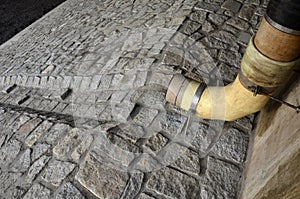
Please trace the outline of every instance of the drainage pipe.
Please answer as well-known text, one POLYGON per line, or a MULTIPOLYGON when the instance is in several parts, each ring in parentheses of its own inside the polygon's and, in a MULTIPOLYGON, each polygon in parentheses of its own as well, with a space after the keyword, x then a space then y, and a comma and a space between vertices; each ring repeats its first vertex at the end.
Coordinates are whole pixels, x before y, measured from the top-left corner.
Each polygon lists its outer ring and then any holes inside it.
POLYGON ((200 117, 206 119, 214 119, 232 121, 247 115, 261 110, 270 99, 261 93, 261 91, 268 94, 274 93, 278 87, 283 85, 290 75, 293 69, 299 64, 300 48, 300 5, 298 0, 286 0, 284 1, 272 0, 268 6, 266 15, 262 21, 258 31, 255 36, 251 38, 241 63, 241 69, 234 82, 224 87, 207 87, 205 83, 187 79, 180 75, 175 75, 172 79, 169 85, 166 97, 167 101, 184 109, 193 111, 200 117), (289 9, 288 11, 282 9, 289 9))

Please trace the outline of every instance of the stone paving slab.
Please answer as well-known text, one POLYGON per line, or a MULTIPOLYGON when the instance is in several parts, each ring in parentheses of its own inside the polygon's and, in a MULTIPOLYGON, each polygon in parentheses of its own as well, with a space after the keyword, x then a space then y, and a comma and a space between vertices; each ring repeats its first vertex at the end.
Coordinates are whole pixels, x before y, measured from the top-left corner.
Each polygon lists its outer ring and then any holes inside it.
POLYGON ((231 82, 238 72, 241 58, 248 42, 257 29, 268 1, 220 0, 216 1, 206 0, 162 0, 146 1, 142 0, 128 1, 68 0, 60 6, 26 29, 16 37, 0 47, 0 194, 1 198, 163 198, 237 198, 241 187, 251 132, 253 126, 254 114, 232 122, 212 121, 196 118, 190 113, 166 103, 164 98, 167 86, 174 73, 181 73, 196 80, 204 80, 210 85, 225 85, 231 82))

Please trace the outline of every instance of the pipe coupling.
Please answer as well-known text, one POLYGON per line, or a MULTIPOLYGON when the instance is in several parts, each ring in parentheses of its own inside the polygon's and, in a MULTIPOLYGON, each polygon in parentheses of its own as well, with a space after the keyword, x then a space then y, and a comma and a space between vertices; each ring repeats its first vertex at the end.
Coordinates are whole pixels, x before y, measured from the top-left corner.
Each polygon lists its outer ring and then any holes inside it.
POLYGON ((287 77, 291 74, 291 72, 295 66, 299 63, 299 58, 293 61, 287 62, 282 62, 273 60, 267 57, 260 52, 253 43, 254 37, 252 37, 249 43, 245 53, 242 60, 241 67, 242 74, 250 81, 254 84, 268 89, 276 88, 281 85, 285 82, 287 77))
POLYGON ((204 82, 197 82, 193 80, 188 79, 181 75, 177 74, 178 75, 174 75, 169 85, 166 96, 166 100, 171 103, 176 105, 184 109, 184 110, 188 110, 194 112, 195 114, 197 106, 201 98, 203 92, 207 86, 204 82))

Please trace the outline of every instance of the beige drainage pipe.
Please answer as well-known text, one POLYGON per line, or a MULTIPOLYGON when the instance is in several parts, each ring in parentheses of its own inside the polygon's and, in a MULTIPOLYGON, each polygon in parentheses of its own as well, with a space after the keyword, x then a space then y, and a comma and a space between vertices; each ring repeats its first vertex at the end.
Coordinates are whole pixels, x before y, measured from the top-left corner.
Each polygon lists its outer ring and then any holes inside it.
POLYGON ((269 18, 265 17, 262 22, 256 36, 251 39, 242 60, 240 73, 232 83, 224 87, 206 87, 206 83, 198 82, 184 78, 182 75, 176 75, 172 78, 167 91, 166 100, 171 103, 176 105, 184 109, 194 111, 200 117, 206 119, 214 119, 232 121, 252 113, 259 111, 265 106, 269 99, 266 95, 258 94, 262 91, 268 94, 272 94, 275 90, 285 82, 299 61, 300 49, 300 35, 298 31, 285 31, 289 28, 278 29, 279 24, 277 24, 269 18))

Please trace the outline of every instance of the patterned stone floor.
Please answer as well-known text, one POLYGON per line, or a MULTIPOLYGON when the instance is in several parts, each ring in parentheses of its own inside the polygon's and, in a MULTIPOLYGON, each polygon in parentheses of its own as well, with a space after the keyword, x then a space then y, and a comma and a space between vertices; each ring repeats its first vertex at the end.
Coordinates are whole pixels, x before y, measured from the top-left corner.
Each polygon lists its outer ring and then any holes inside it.
POLYGON ((130 1, 104 0, 68 0, 7 42, 0 46, 0 146, 0 198, 126 198, 130 199, 213 198, 237 198, 243 182, 243 174, 254 121, 254 114, 232 122, 212 121, 196 118, 191 114, 166 103, 164 99, 167 86, 173 74, 180 73, 197 80, 202 79, 210 85, 225 85, 231 82, 239 70, 239 64, 248 42, 257 29, 268 2, 263 0, 134 0, 130 1))

